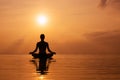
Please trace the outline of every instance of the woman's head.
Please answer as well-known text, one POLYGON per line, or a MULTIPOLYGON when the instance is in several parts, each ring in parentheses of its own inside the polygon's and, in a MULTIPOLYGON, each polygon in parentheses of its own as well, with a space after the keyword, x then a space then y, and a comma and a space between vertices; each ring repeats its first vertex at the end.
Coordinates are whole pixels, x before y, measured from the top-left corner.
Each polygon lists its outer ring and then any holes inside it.
POLYGON ((45 39, 45 35, 43 34, 41 34, 40 37, 41 40, 44 40, 45 39))

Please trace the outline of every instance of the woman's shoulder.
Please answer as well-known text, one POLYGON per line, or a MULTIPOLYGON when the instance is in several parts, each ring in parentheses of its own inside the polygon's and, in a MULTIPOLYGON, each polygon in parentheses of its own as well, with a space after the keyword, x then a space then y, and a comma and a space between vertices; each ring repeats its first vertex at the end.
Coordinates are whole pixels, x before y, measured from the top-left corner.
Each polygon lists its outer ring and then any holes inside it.
POLYGON ((47 45, 49 43, 45 41, 44 41, 47 45))
POLYGON ((39 42, 41 41, 37 42, 37 44, 41 43, 39 42))

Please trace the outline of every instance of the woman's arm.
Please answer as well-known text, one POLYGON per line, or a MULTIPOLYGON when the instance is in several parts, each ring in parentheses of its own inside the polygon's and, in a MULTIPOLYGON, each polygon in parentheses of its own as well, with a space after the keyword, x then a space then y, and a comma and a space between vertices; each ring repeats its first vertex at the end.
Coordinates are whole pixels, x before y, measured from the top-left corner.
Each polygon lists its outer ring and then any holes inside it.
POLYGON ((49 52, 52 52, 49 47, 49 44, 47 42, 47 48, 49 52))
POLYGON ((32 53, 35 53, 37 51, 38 47, 38 43, 37 42, 36 47, 32 53))

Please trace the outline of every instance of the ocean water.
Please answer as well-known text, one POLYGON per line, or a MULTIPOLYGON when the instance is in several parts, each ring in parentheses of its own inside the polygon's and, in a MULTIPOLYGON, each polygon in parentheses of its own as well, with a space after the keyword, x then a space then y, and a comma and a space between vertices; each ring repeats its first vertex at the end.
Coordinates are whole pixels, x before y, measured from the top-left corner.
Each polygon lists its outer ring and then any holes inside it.
POLYGON ((31 62, 32 58, 30 55, 0 55, 0 80, 120 80, 120 56, 118 55, 61 55, 57 54, 59 55, 54 56, 54 58, 52 62, 50 63, 48 73, 44 75, 42 75, 39 73, 37 73, 35 65, 31 62))

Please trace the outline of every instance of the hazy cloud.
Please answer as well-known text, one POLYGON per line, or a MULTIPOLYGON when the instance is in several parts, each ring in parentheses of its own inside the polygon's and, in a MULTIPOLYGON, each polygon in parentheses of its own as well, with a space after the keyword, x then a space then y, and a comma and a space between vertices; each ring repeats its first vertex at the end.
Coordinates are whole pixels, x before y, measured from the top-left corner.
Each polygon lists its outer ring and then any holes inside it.
POLYGON ((103 47, 103 52, 106 51, 108 53, 112 53, 117 54, 115 53, 120 53, 120 49, 119 51, 120 45, 120 31, 106 31, 102 32, 97 32, 91 33, 86 35, 87 39, 91 41, 90 42, 99 46, 101 46, 102 49, 103 47))
POLYGON ((104 7, 103 8, 107 6, 111 6, 111 7, 116 9, 120 9, 120 0, 100 0, 100 7, 104 7))
POLYGON ((12 43, 10 43, 12 44, 6 47, 6 49, 1 53, 4 54, 17 54, 21 52, 22 52, 21 48, 24 43, 24 39, 19 39, 17 40, 12 43))
POLYGON ((99 6, 103 8, 106 7, 107 3, 107 0, 101 0, 99 6))
POLYGON ((58 48, 60 51, 60 53, 66 53, 71 54, 69 53, 74 54, 100 54, 98 55, 105 54, 119 54, 120 52, 119 47, 120 49, 120 31, 100 31, 102 32, 97 32, 89 33, 84 35, 86 38, 86 40, 77 41, 73 42, 66 42, 62 44, 59 44, 59 47, 55 47, 58 48))
POLYGON ((114 7, 112 8, 120 9, 120 0, 111 0, 111 5, 114 7))

